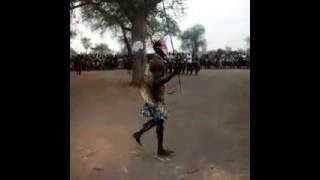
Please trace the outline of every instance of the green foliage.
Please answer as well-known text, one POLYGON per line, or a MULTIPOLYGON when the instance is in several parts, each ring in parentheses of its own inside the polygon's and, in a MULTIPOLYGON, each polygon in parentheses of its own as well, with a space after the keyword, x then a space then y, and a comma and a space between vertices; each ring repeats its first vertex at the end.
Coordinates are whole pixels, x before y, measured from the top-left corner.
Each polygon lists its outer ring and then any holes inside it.
POLYGON ((203 36, 205 32, 205 27, 204 29, 203 25, 197 24, 183 32, 180 37, 182 41, 181 48, 185 50, 192 51, 193 54, 195 54, 198 52, 199 48, 205 48, 206 46, 206 41, 203 36))
POLYGON ((163 35, 167 36, 166 35, 170 34, 173 36, 179 36, 180 34, 180 30, 177 22, 172 18, 168 16, 169 17, 165 17, 161 18, 158 16, 149 16, 147 20, 147 32, 148 36, 151 36, 159 34, 163 35))
POLYGON ((82 8, 81 15, 84 21, 90 24, 92 28, 93 31, 99 30, 103 32, 110 28, 110 30, 114 30, 115 27, 123 26, 127 29, 129 29, 131 25, 131 24, 128 18, 122 13, 120 8, 117 3, 102 3, 98 5, 91 5, 85 6, 82 8))
POLYGON ((91 48, 93 53, 102 54, 108 54, 112 53, 112 49, 111 51, 107 44, 103 43, 99 43, 101 44, 97 44, 95 47, 91 48))
POLYGON ((150 0, 146 1, 136 0, 121 0, 117 1, 111 0, 104 0, 98 1, 99 3, 88 0, 73 0, 76 5, 87 3, 89 4, 85 6, 81 6, 81 15, 84 21, 90 24, 92 30, 97 31, 104 32, 108 29, 113 31, 116 34, 115 32, 119 32, 119 30, 124 29, 127 36, 138 34, 142 33, 134 31, 144 31, 140 28, 135 28, 132 26, 142 25, 134 19, 145 16, 145 19, 147 27, 147 36, 150 36, 154 34, 163 32, 164 36, 170 33, 174 36, 178 36, 180 32, 178 25, 175 19, 178 17, 178 14, 182 15, 184 12, 184 4, 185 0, 165 0, 166 7, 167 13, 173 15, 165 15, 162 5, 161 0, 150 0), (94 2, 91 4, 87 2, 94 2))
MULTIPOLYGON (((94 30, 99 30, 104 31, 108 28, 118 31, 120 29, 123 36, 123 41, 127 48, 128 52, 131 52, 131 46, 133 42, 139 41, 144 42, 150 36, 156 33, 163 31, 167 33, 172 31, 172 34, 179 34, 177 23, 175 21, 177 13, 167 13, 171 19, 167 18, 168 21, 163 20, 164 11, 160 3, 163 0, 70 0, 71 7, 82 7, 82 16, 85 22, 89 22, 94 30), (128 42, 130 38, 132 42, 128 42), (169 27, 166 23, 170 24, 169 27)), ((140 63, 135 60, 132 83, 140 84, 143 79, 144 70, 143 63, 140 63)), ((168 11, 177 12, 183 11, 183 7, 185 0, 165 0, 165 6, 167 6, 168 11)))

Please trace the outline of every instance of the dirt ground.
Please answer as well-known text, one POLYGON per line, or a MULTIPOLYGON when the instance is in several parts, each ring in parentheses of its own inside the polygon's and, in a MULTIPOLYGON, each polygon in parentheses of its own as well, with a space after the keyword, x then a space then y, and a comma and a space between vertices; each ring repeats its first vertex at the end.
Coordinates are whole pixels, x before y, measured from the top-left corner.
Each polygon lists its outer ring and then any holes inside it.
POLYGON ((174 78, 170 84, 177 92, 171 95, 167 95, 166 99, 169 110, 169 118, 165 125, 165 147, 175 151, 175 155, 169 159, 156 159, 154 155, 156 151, 156 140, 155 129, 149 131, 142 137, 143 147, 138 146, 131 136, 133 132, 140 128, 144 120, 138 110, 143 102, 138 89, 127 85, 131 78, 127 71, 99 71, 84 72, 81 76, 76 76, 74 72, 70 72, 70 114, 71 141, 70 148, 70 180, 181 180, 250 180, 250 70, 202 70, 198 76, 181 76, 182 86, 182 94, 179 91, 177 78, 174 78))

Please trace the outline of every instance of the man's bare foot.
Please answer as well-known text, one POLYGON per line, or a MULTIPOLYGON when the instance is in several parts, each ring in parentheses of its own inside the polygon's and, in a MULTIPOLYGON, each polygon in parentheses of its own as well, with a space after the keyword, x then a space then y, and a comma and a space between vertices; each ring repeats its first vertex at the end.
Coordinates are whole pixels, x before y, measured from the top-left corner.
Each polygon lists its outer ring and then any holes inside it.
POLYGON ((141 147, 142 145, 142 144, 140 140, 141 136, 141 134, 137 132, 133 134, 133 139, 134 137, 136 141, 141 147))
POLYGON ((158 150, 158 156, 171 156, 174 152, 175 151, 163 149, 162 150, 158 150))

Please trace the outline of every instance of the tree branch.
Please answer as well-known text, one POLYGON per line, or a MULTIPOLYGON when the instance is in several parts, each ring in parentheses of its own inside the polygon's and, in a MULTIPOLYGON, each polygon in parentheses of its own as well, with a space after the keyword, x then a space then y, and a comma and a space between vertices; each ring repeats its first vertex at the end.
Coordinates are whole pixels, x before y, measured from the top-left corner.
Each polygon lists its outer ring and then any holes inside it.
POLYGON ((77 2, 81 2, 77 5, 74 5, 75 2, 71 2, 71 5, 70 10, 73 10, 80 7, 88 5, 99 5, 103 2, 102 1, 98 2, 94 2, 91 0, 81 0, 77 2))
POLYGON ((151 10, 155 9, 158 3, 159 3, 163 0, 149 0, 145 2, 145 12, 147 12, 147 13, 151 10))
POLYGON ((129 31, 132 29, 127 27, 123 24, 123 22, 118 18, 120 17, 114 16, 109 15, 109 13, 107 11, 97 4, 96 3, 93 7, 102 14, 105 19, 112 19, 120 26, 125 30, 129 31))
POLYGON ((127 31, 131 31, 132 29, 133 28, 129 28, 123 25, 123 29, 127 31))
POLYGON ((83 4, 73 5, 69 8, 71 9, 69 10, 73 10, 80 7, 87 5, 89 5, 89 3, 81 3, 83 4))
POLYGON ((132 22, 134 21, 135 12, 137 11, 136 7, 132 4, 134 3, 129 3, 125 1, 121 0, 118 0, 118 5, 119 3, 120 8, 128 19, 132 22))

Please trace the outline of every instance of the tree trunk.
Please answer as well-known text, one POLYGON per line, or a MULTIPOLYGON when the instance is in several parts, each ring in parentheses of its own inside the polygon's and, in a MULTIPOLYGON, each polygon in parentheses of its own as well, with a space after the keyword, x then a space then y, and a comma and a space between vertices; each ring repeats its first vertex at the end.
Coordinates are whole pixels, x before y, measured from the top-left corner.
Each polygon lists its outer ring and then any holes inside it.
POLYGON ((138 54, 134 55, 133 65, 132 78, 132 84, 135 85, 139 86, 143 83, 144 79, 144 70, 145 72, 144 63, 143 52, 139 52, 138 54))
POLYGON ((132 84, 140 86, 143 82, 144 81, 144 77, 146 58, 146 45, 145 41, 146 33, 146 17, 142 15, 135 17, 135 22, 133 25, 135 30, 141 31, 143 32, 133 32, 132 35, 133 36, 132 38, 135 43, 135 41, 139 41, 143 42, 143 51, 138 52, 135 56, 134 54, 133 68, 132 77, 132 84))
POLYGON ((147 62, 146 49, 146 38, 144 38, 143 43, 143 60, 144 66, 147 62))
POLYGON ((132 61, 133 56, 132 58, 132 49, 129 41, 127 35, 127 33, 124 26, 122 24, 120 25, 121 27, 124 39, 125 44, 128 52, 129 57, 132 61))

